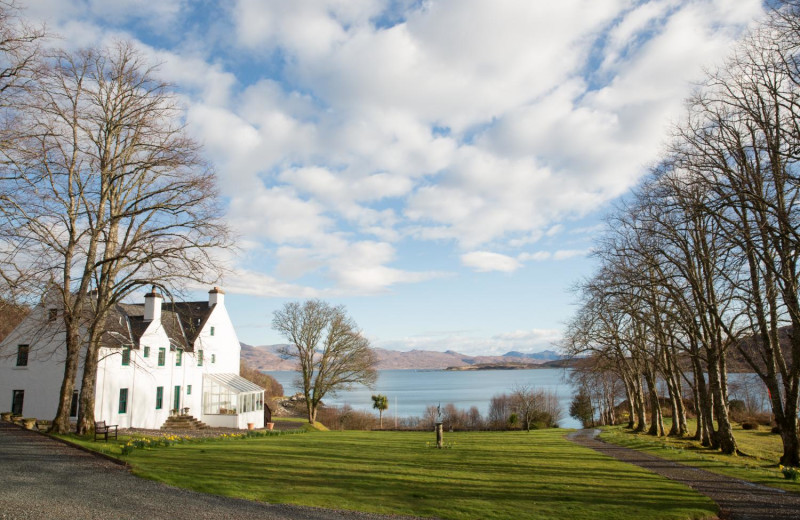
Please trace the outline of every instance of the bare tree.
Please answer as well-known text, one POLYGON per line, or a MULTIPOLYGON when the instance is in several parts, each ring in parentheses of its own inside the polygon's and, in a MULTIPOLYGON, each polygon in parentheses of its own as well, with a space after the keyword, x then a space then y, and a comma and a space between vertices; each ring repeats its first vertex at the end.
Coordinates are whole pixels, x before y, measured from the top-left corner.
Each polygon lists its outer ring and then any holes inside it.
POLYGON ((511 396, 513 405, 522 421, 526 431, 530 431, 531 427, 536 419, 539 412, 539 396, 536 391, 532 386, 523 384, 516 384, 512 389, 511 396))
POLYGON ((361 333, 352 319, 347 315, 343 306, 334 307, 320 300, 308 300, 302 304, 295 302, 288 303, 274 313, 272 327, 283 335, 291 344, 281 349, 280 354, 298 361, 298 386, 302 387, 307 406, 309 423, 313 424, 316 419, 317 409, 325 395, 348 389, 357 384, 371 387, 377 380, 376 364, 377 359, 367 340, 361 333))
POLYGON ((57 294, 62 310, 66 347, 65 371, 54 431, 64 431, 68 428, 69 406, 81 356, 85 359, 80 398, 79 432, 93 429, 96 366, 111 308, 136 289, 153 284, 169 293, 188 281, 214 282, 219 275, 213 251, 230 245, 229 233, 222 219, 222 209, 218 204, 213 172, 202 158, 200 146, 186 135, 181 122, 182 113, 167 85, 155 79, 154 71, 130 44, 120 42, 109 48, 75 53, 55 52, 31 90, 25 113, 26 137, 15 143, 8 154, 16 174, 4 184, 4 192, 11 194, 0 213, 4 230, 13 230, 8 239, 21 254, 14 260, 35 273, 41 291, 57 294))

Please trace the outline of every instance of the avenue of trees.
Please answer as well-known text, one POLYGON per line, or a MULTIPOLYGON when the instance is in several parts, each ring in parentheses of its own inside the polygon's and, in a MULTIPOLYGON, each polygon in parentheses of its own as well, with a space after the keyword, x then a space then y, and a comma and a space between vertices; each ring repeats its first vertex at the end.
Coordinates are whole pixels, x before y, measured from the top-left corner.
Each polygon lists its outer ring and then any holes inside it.
POLYGON ((781 1, 760 25, 749 32, 721 67, 709 72, 690 99, 670 143, 647 179, 614 211, 595 251, 600 264, 595 275, 579 284, 580 307, 569 325, 565 348, 574 356, 586 356, 575 376, 582 395, 573 412, 585 417, 587 404, 599 422, 615 422, 615 396, 623 394, 631 406, 629 427, 655 435, 693 435, 698 441, 732 455, 738 452, 729 410, 728 362, 735 354, 768 390, 770 408, 783 443, 782 465, 800 466, 800 442, 797 424, 800 383, 800 271, 800 48, 800 1, 781 1), (688 432, 686 395, 697 413, 696 430, 688 432), (665 431, 662 409, 668 410, 673 419, 670 431, 665 431), (666 402, 658 388, 665 388, 666 402))
POLYGON ((130 43, 118 42, 107 47, 70 52, 45 46, 45 34, 20 23, 18 8, 11 2, 0 3, 0 51, 4 72, 0 73, 2 124, 0 139, 0 282, 3 302, 34 304, 46 298, 57 303, 60 327, 54 333, 64 337, 66 355, 60 401, 52 429, 58 433, 68 431, 70 403, 77 380, 80 376, 79 433, 93 430, 96 365, 107 318, 115 305, 133 292, 152 285, 171 295, 190 281, 212 284, 220 273, 213 251, 230 245, 230 234, 223 221, 213 171, 203 158, 201 146, 185 133, 182 110, 167 84, 161 81, 152 65, 130 43))

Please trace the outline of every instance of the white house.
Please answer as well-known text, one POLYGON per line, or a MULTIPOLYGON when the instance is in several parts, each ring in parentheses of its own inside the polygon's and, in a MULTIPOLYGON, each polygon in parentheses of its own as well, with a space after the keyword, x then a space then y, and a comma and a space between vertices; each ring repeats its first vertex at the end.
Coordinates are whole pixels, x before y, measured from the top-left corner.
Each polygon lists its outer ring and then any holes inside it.
MULTIPOLYGON (((154 289, 145 295, 143 304, 118 304, 109 317, 102 340, 97 371, 95 413, 96 420, 127 427, 158 429, 174 414, 191 415, 210 426, 245 428, 252 422, 256 428, 264 427, 264 389, 239 376, 240 344, 224 304, 224 292, 216 287, 209 292, 209 301, 168 303, 154 289)), ((60 326, 60 308, 45 298, 0 345, 0 410, 41 419, 51 419, 55 416, 64 367, 65 348, 64 333, 60 326)), ((72 415, 77 417, 77 390, 73 398, 72 415)))

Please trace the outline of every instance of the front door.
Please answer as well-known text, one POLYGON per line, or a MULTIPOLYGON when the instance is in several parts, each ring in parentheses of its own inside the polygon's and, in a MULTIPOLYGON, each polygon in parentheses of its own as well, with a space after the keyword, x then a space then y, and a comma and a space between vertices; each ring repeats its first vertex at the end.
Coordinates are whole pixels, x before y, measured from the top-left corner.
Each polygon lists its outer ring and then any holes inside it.
POLYGON ((176 413, 180 414, 180 408, 181 386, 175 386, 174 393, 174 406, 173 408, 179 412, 176 413))
POLYGON ((12 414, 20 416, 23 415, 24 390, 13 390, 12 405, 12 414))

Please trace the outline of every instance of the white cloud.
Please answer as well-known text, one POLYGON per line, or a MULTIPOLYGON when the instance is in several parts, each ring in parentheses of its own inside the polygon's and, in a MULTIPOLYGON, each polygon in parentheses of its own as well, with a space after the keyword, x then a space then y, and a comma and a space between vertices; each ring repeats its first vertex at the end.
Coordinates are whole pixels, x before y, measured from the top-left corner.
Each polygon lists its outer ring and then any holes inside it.
POLYGON ((479 272, 499 271, 504 272, 512 272, 521 267, 521 263, 517 260, 511 257, 502 254, 485 251, 477 251, 464 254, 460 257, 463 265, 470 267, 479 272))
POLYGON ((557 250, 553 252, 547 251, 539 251, 532 253, 521 253, 517 258, 520 262, 553 260, 558 261, 588 255, 593 250, 591 249, 573 249, 557 250))
POLYGON ((761 13, 761 0, 566 0, 551 2, 460 0, 381 2, 374 0, 312 0, 293 2, 238 0, 226 11, 232 18, 208 23, 230 25, 205 42, 187 12, 197 8, 184 0, 101 2, 97 0, 41 1, 31 2, 30 15, 46 17, 70 45, 104 42, 144 25, 160 35, 167 26, 198 43, 143 47, 161 66, 161 76, 177 84, 187 108, 188 129, 203 143, 219 174, 221 189, 230 202, 230 221, 251 252, 263 251, 274 264, 275 283, 319 274, 333 291, 380 292, 396 284, 420 282, 442 274, 407 269, 406 247, 429 241, 460 248, 461 263, 478 271, 516 272, 528 261, 563 260, 588 253, 581 245, 562 241, 564 220, 587 215, 629 188, 658 153, 667 123, 681 110, 682 99, 705 65, 722 59, 739 30, 761 13), (550 251, 520 251, 542 240, 550 251))
POLYGON ((449 331, 429 332, 413 336, 395 339, 378 339, 373 342, 375 347, 405 351, 410 350, 453 351, 468 355, 502 355, 511 351, 516 351, 526 353, 552 349, 562 337, 562 331, 557 329, 534 329, 530 330, 520 330, 488 336, 481 336, 469 331, 449 331))
POLYGON ((556 251, 553 255, 553 260, 563 260, 581 256, 585 256, 591 252, 591 249, 573 250, 560 250, 556 251))

